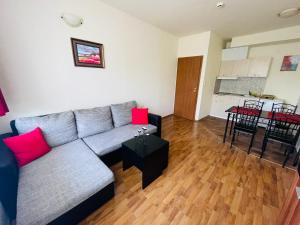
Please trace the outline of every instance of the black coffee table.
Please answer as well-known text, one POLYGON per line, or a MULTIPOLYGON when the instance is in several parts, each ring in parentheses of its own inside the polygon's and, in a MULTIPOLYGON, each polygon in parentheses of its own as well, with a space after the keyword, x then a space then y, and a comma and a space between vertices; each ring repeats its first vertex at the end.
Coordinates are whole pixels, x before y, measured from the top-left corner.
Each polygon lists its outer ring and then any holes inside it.
POLYGON ((123 171, 133 166, 137 167, 138 169, 142 171, 142 187, 143 189, 149 185, 153 181, 162 174, 162 171, 168 166, 168 162, 169 142, 158 137, 153 135, 146 135, 142 137, 137 137, 127 141, 122 144, 123 164, 123 171))

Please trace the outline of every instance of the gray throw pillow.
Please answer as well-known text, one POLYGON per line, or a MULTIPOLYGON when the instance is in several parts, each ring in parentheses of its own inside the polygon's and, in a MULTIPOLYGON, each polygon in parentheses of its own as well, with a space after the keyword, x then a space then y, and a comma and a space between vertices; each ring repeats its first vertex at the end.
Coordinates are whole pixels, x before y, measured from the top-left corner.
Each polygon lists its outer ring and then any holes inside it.
POLYGON ((20 135, 21 134, 26 133, 31 131, 37 127, 40 127, 49 146, 54 147, 73 141, 78 139, 77 132, 74 115, 72 111, 68 111, 66 112, 51 114, 45 116, 29 117, 16 119, 15 122, 16 127, 20 135))
POLYGON ((129 101, 131 102, 127 102, 119 104, 115 104, 111 105, 111 109, 114 125, 116 127, 120 127, 131 123, 132 121, 131 109, 137 107, 137 105, 136 101, 129 101))
POLYGON ((79 138, 82 138, 96 134, 112 129, 113 127, 111 112, 109 105, 104 107, 100 107, 88 109, 83 109, 74 111, 74 112, 76 119, 77 129, 79 138))

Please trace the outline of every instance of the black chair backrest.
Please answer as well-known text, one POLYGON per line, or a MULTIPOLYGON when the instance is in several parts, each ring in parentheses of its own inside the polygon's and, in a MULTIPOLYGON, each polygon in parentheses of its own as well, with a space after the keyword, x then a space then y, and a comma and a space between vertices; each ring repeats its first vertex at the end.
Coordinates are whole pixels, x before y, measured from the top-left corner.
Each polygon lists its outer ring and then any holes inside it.
POLYGON ((236 122, 239 126, 256 128, 260 117, 262 112, 262 107, 263 109, 264 102, 262 102, 254 100, 246 100, 243 107, 237 107, 236 120, 236 122))
POLYGON ((272 134, 275 135, 283 140, 288 140, 291 144, 295 145, 297 142, 299 137, 300 131, 300 120, 293 117, 298 115, 293 115, 286 113, 277 112, 273 112, 272 117, 268 124, 266 132, 266 135, 272 134))
POLYGON ((260 110, 262 110, 264 104, 265 103, 258 100, 245 100, 244 102, 244 106, 242 107, 248 108, 260 110))
POLYGON ((295 105, 288 104, 284 103, 273 103, 272 108, 272 110, 270 111, 275 112, 286 113, 291 114, 295 114, 296 110, 297 110, 297 106, 295 105))

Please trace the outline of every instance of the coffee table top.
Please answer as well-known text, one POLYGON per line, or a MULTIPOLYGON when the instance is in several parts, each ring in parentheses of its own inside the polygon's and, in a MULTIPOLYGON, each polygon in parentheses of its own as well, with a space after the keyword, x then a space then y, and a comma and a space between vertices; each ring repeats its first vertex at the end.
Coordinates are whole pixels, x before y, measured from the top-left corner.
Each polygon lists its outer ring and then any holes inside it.
POLYGON ((146 135, 143 137, 138 137, 131 139, 123 143, 122 146, 124 146, 129 149, 133 151, 138 155, 143 158, 144 158, 156 151, 164 147, 169 144, 169 142, 154 135, 146 135), (143 145, 143 141, 142 138, 144 138, 144 143, 143 145))

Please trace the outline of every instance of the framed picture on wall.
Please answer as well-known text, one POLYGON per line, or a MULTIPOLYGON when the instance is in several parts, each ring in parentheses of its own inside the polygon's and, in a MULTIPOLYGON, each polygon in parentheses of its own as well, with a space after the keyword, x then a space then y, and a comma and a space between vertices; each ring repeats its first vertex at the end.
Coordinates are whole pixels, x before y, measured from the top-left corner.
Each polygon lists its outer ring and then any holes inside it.
POLYGON ((281 68, 281 71, 296 71, 299 63, 300 61, 300 55, 296 55, 292 56, 284 56, 281 68))
POLYGON ((103 44, 88 41, 72 38, 71 39, 74 62, 75 66, 86 67, 104 68, 104 55, 103 44))

